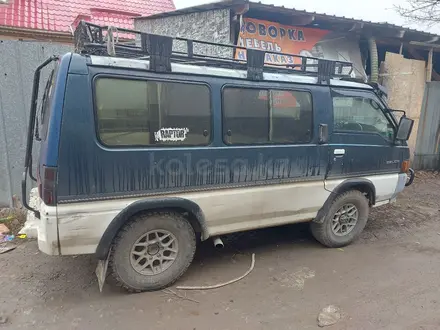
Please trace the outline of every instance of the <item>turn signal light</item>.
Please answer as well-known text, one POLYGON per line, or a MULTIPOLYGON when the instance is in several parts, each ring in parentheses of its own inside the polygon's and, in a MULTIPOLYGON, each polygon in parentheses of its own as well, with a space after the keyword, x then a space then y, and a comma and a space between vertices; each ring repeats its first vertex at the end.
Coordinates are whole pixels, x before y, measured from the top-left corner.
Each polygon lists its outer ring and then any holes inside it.
POLYGON ((408 172, 408 171, 410 167, 410 161, 408 160, 406 160, 402 162, 401 168, 401 172, 404 173, 408 172))

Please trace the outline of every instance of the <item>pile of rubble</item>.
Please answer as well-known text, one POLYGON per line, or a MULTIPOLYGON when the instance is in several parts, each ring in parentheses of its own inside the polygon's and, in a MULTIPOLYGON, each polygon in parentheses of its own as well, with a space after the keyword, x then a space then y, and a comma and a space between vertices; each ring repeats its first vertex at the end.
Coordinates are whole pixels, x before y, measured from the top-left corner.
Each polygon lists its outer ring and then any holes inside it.
POLYGON ((17 239, 23 239, 27 238, 27 235, 20 232, 22 228, 26 218, 26 213, 20 208, 6 208, 4 209, 0 209, 0 254, 5 253, 14 249, 15 249, 16 245, 14 241, 17 239))

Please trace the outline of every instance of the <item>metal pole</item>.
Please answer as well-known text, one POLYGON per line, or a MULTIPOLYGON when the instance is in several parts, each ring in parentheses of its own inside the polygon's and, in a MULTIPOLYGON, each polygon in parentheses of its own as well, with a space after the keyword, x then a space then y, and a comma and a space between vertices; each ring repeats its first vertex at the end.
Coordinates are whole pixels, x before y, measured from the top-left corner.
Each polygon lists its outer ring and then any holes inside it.
POLYGON ((429 52, 427 65, 426 70, 426 82, 431 82, 432 80, 433 62, 433 48, 431 48, 429 52))

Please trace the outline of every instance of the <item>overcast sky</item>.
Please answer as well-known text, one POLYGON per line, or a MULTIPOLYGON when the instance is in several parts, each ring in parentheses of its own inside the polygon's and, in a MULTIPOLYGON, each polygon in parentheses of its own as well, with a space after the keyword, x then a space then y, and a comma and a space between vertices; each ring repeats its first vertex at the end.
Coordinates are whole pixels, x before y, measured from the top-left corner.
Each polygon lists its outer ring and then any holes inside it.
MULTIPOLYGON (((265 4, 283 5, 288 8, 292 8, 321 13, 329 14, 378 22, 386 22, 406 26, 420 30, 428 31, 440 34, 440 26, 428 27, 418 24, 410 24, 400 17, 394 10, 394 5, 405 3, 405 0, 368 0, 364 1, 356 0, 313 0, 293 2, 292 0, 261 0, 265 4)), ((177 9, 212 2, 214 1, 198 0, 174 0, 177 9)))

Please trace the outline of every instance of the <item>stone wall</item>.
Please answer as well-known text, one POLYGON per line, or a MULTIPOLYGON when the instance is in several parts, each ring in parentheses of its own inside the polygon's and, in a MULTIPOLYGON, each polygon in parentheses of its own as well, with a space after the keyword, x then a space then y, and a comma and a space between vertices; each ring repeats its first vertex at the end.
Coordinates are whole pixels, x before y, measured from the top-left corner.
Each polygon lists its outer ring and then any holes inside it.
MULTIPOLYGON (((135 29, 141 31, 154 34, 166 35, 174 37, 179 37, 216 43, 231 44, 230 13, 229 9, 216 10, 154 19, 140 18, 135 20, 135 29)), ((194 45, 194 50, 195 54, 213 55, 217 56, 228 57, 232 57, 232 49, 225 47, 201 45, 194 45)), ((182 51, 186 52, 187 48, 184 42, 175 41, 173 49, 176 51, 182 51)))

